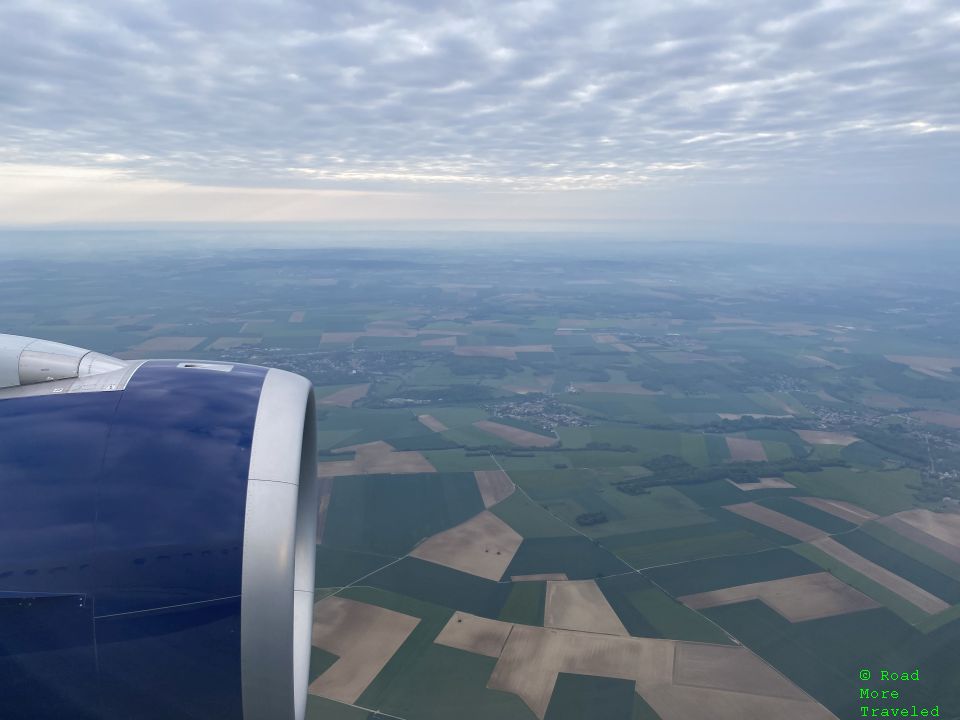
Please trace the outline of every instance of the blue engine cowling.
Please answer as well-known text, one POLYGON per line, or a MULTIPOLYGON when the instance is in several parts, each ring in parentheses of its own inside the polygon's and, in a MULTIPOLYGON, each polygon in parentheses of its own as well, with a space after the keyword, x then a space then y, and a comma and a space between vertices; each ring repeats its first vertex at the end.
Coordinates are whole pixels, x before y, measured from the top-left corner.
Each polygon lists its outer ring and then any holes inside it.
POLYGON ((106 374, 41 381, 0 391, 0 718, 196 719, 301 719, 304 713, 309 662, 317 506, 315 414, 311 384, 295 374, 240 364, 148 361, 107 368, 106 374))

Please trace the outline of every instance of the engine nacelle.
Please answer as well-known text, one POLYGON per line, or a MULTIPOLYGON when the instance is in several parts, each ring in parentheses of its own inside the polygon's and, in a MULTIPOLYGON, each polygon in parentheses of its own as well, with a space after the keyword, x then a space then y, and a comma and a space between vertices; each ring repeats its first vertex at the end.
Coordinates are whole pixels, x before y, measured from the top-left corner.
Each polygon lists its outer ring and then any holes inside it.
POLYGON ((57 344, 52 362, 48 344, 20 346, 23 338, 0 338, 0 443, 0 718, 199 719, 302 719, 305 709, 310 652, 317 511, 315 408, 311 383, 293 373, 241 364, 155 360, 127 362, 57 344))

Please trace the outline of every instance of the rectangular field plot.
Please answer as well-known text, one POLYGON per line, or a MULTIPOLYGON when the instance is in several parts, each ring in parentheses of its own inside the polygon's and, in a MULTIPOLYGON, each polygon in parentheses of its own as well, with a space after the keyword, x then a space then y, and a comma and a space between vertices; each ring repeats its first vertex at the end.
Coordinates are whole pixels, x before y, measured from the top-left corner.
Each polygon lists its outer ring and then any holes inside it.
POLYGON ((515 445, 525 447, 549 447, 558 443, 557 439, 532 432, 501 423, 483 420, 474 422, 473 426, 484 432, 505 440, 515 445))
POLYGON ((633 718, 635 705, 639 699, 635 691, 635 683, 628 680, 563 673, 559 673, 555 684, 554 691, 545 715, 545 720, 610 720, 614 718, 633 718))
POLYGON ((557 574, 552 576, 548 575, 543 580, 534 580, 534 576, 517 576, 512 578, 513 582, 509 596, 499 616, 500 620, 513 623, 542 626, 544 622, 544 616, 546 596, 546 579, 565 579, 565 576, 557 574))
POLYGON ((732 462, 755 461, 768 461, 763 442, 746 438, 732 437, 727 436, 726 440, 730 453, 730 457, 732 462))

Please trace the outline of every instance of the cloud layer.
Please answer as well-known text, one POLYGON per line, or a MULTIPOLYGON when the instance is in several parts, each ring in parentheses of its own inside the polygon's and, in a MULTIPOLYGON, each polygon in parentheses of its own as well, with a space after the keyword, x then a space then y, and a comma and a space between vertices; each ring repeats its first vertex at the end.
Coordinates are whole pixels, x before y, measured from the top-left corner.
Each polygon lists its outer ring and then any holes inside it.
POLYGON ((101 0, 82 4, 44 0, 8 0, 0 6, 0 162, 10 167, 74 167, 122 178, 191 185, 410 192, 605 190, 712 183, 810 182, 935 184, 949 181, 960 142, 960 12, 952 2, 827 0, 815 4, 780 0, 641 2, 630 0, 481 2, 460 0, 253 1, 198 3, 187 0, 101 0))

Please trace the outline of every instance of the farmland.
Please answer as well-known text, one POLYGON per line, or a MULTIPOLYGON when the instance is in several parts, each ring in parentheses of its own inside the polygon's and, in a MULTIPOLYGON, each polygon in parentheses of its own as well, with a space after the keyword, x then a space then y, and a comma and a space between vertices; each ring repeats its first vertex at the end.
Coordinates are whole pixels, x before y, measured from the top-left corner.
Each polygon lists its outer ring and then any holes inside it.
POLYGON ((600 717, 613 720, 699 718, 709 702, 716 717, 844 717, 855 711, 855 669, 873 660, 924 668, 924 698, 958 710, 960 613, 960 325, 956 284, 911 257, 883 258, 859 281, 801 254, 788 259, 794 272, 775 284, 769 278, 785 259, 762 248, 693 247, 685 255, 659 245, 625 247, 617 255, 592 257, 570 248, 517 250, 510 262, 480 244, 467 251, 292 249, 239 250, 231 256, 117 258, 111 283, 89 290, 104 268, 82 258, 8 264, 0 294, 2 330, 84 346, 130 358, 182 356, 200 360, 264 364, 304 374, 315 386, 323 502, 316 572, 318 599, 308 716, 362 720, 378 711, 408 720, 600 717))

